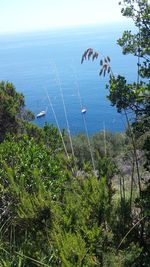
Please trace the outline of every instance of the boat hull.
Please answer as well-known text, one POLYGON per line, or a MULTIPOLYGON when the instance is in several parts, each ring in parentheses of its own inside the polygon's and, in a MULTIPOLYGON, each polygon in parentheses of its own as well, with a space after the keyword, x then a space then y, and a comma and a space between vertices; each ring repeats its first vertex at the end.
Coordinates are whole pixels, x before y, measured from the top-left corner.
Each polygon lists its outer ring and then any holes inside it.
POLYGON ((38 113, 36 117, 39 118, 40 118, 46 115, 46 113, 47 112, 43 111, 39 113, 39 115, 38 113))

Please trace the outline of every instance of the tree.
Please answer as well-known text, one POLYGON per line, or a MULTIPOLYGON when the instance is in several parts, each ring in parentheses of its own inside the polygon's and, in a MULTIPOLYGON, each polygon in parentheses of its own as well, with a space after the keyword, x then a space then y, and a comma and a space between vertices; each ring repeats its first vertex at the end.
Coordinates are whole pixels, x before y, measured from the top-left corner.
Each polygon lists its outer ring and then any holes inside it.
MULTIPOLYGON (((124 16, 131 18, 134 22, 137 28, 137 32, 133 34, 129 31, 125 31, 122 36, 123 37, 118 40, 118 44, 122 47, 124 55, 130 53, 137 57, 137 82, 132 85, 127 85, 130 90, 130 94, 134 95, 133 106, 129 100, 127 107, 134 111, 135 116, 135 120, 133 124, 132 124, 135 134, 138 138, 143 135, 144 139, 143 143, 143 148, 146 153, 147 163, 146 161, 145 167, 149 168, 150 164, 150 145, 149 147, 150 139, 149 131, 150 127, 150 84, 148 80, 150 77, 150 37, 149 39, 150 33, 150 5, 147 0, 123 0, 123 6, 121 11, 124 16)), ((112 100, 114 94, 112 89, 112 94, 110 94, 110 100, 112 100)), ((117 85, 115 90, 117 90, 117 85)))
MULTIPOLYGON (((123 54, 131 54, 137 57, 137 74, 136 81, 131 84, 128 83, 126 78, 120 75, 116 77, 113 73, 109 57, 105 57, 100 60, 100 65, 101 67, 99 76, 108 74, 110 78, 108 87, 109 91, 108 98, 111 102, 112 105, 116 107, 118 112, 124 113, 127 121, 128 128, 128 132, 130 136, 133 147, 133 173, 136 165, 136 171, 138 179, 139 191, 139 196, 136 201, 136 205, 140 211, 138 219, 137 218, 139 231, 138 237, 138 241, 142 250, 139 260, 136 266, 146 266, 149 262, 148 254, 149 252, 149 241, 150 234, 149 229, 150 225, 149 221, 150 217, 149 211, 150 191, 150 179, 144 183, 142 180, 143 178, 139 170, 139 162, 137 150, 137 145, 145 154, 146 159, 145 166, 149 172, 150 160, 150 131, 149 133, 150 125, 150 83, 148 79, 150 78, 150 5, 147 0, 124 0, 119 3, 122 7, 121 11, 124 17, 131 18, 136 28, 136 32, 126 31, 122 34, 122 37, 118 40, 118 44, 122 47, 123 54), (130 122, 128 115, 128 110, 132 115, 132 121, 130 122)), ((97 59, 100 53, 92 51, 94 50, 90 48, 84 52, 81 62, 82 64, 84 60, 92 58, 92 60, 97 59)), ((131 189, 133 185, 133 174, 131 180, 131 189)))
MULTIPOLYGON (((136 81, 132 84, 128 83, 126 78, 120 75, 115 77, 112 70, 110 61, 110 57, 107 56, 100 60, 100 64, 101 68, 99 74, 99 76, 108 74, 110 77, 109 84, 107 87, 109 91, 108 99, 110 100, 112 105, 116 107, 118 112, 125 113, 126 118, 130 133, 133 144, 134 154, 136 153, 135 143, 133 139, 133 131, 134 133, 134 139, 143 137, 142 144, 143 148, 146 152, 147 161, 145 165, 147 169, 150 164, 150 149, 148 145, 150 141, 150 136, 149 132, 150 124, 150 84, 148 80, 150 76, 150 14, 150 5, 147 0, 124 0, 119 3, 122 7, 121 11, 123 15, 132 19, 137 30, 134 34, 130 31, 125 31, 122 36, 118 41, 118 44, 123 48, 123 54, 132 54, 137 57, 137 77, 136 81), (128 117, 128 111, 132 112, 133 117, 132 120, 132 125, 130 125, 128 117)), ((92 60, 97 59, 100 53, 94 51, 91 47, 84 52, 81 62, 82 64, 84 60, 92 58, 92 60)))
POLYGON ((147 0, 124 0, 118 4, 122 5, 121 13, 125 16, 132 19, 134 23, 137 28, 137 32, 135 33, 130 32, 132 31, 124 31, 124 32, 122 36, 123 37, 118 40, 118 44, 122 47, 124 55, 125 54, 131 53, 138 58, 138 66, 139 70, 138 70, 141 77, 145 77, 149 78, 150 76, 150 40, 149 35, 150 37, 150 5, 147 0))
POLYGON ((0 82, 0 142, 4 139, 6 134, 9 133, 17 133, 21 128, 23 121, 27 121, 31 120, 35 117, 34 116, 31 111, 26 110, 25 107, 24 97, 22 93, 17 93, 13 84, 8 82, 2 82, 4 81, 0 82))

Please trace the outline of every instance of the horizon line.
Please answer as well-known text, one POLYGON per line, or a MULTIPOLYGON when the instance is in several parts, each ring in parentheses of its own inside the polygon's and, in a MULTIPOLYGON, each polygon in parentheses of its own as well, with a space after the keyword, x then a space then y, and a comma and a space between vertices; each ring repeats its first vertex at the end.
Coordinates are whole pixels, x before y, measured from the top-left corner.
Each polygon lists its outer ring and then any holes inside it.
POLYGON ((69 25, 57 26, 45 28, 34 29, 28 30, 30 29, 21 31, 20 30, 12 31, 14 30, 8 31, 0 31, 0 35, 8 35, 25 34, 36 33, 40 32, 55 31, 64 30, 75 29, 87 27, 98 27, 107 26, 111 24, 113 26, 117 25, 121 27, 121 26, 128 25, 132 26, 131 25, 130 21, 122 21, 121 25, 120 22, 121 21, 116 21, 112 22, 96 23, 87 24, 75 25, 69 25))

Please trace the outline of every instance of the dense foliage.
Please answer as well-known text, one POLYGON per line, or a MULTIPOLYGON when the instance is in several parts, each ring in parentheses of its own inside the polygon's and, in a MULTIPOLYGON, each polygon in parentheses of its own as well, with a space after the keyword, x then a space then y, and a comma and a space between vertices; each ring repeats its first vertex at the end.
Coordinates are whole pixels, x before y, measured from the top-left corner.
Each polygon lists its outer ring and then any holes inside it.
MULTIPOLYGON (((125 241, 122 251, 116 249, 125 233, 129 230, 132 225, 132 221, 130 216, 125 217, 124 211, 128 216, 130 208, 125 198, 121 203, 118 199, 113 199, 113 192, 111 182, 113 175, 110 160, 103 157, 99 163, 100 179, 94 176, 91 171, 74 175, 68 161, 63 154, 58 148, 51 150, 44 140, 37 143, 36 139, 27 135, 20 135, 16 137, 8 136, 5 141, 1 143, 0 148, 1 159, 0 160, 0 175, 1 179, 0 192, 1 199, 0 203, 1 207, 1 244, 0 248, 1 258, 1 266, 93 266, 97 265, 108 266, 128 266, 138 259, 141 252, 139 245, 131 242, 131 237, 125 241)), ((132 234, 136 237, 138 243, 138 229, 135 228, 132 234)))
POLYGON ((32 113, 24 108, 25 106, 24 100, 24 96, 21 94, 16 92, 15 88, 12 83, 6 82, 0 82, 0 141, 2 141, 7 132, 8 133, 16 133, 20 131, 24 120, 32 120, 34 117, 32 113))

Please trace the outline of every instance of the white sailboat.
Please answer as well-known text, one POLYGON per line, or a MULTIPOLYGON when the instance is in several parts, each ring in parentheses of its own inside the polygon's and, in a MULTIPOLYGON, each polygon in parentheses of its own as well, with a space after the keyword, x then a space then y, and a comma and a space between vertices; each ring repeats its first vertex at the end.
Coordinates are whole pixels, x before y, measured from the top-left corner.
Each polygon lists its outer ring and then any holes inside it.
POLYGON ((36 118, 40 118, 46 115, 47 111, 47 109, 42 111, 36 115, 36 118))

